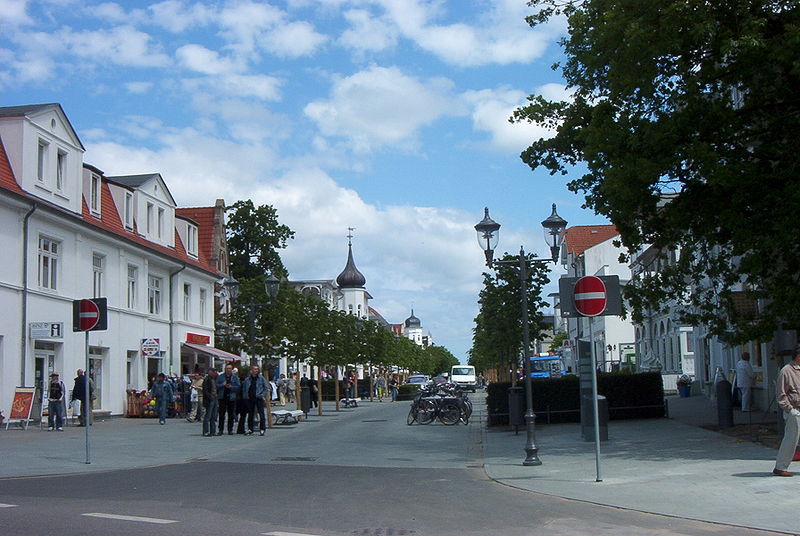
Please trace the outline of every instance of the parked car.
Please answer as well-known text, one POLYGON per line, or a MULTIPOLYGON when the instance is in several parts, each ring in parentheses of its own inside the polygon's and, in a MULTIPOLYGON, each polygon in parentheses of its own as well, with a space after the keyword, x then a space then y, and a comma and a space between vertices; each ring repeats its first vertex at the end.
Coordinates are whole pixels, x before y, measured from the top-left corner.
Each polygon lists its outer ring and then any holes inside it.
POLYGON ((433 378, 432 379, 433 382, 438 384, 442 384, 450 382, 446 376, 441 375, 433 378))
POLYGON ((412 375, 408 377, 407 384, 420 385, 422 388, 430 382, 430 378, 425 375, 412 375))

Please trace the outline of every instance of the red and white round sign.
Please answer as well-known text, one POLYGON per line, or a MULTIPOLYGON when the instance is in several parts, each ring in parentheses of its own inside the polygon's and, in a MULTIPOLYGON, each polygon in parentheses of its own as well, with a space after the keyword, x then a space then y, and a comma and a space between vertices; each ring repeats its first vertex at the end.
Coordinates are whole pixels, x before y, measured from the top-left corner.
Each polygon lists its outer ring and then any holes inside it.
POLYGON ((98 323, 100 319, 100 312, 98 307, 93 300, 86 299, 80 300, 79 315, 79 329, 82 331, 88 331, 93 329, 98 323))
POLYGON ((602 314, 606 307, 607 303, 606 287, 604 283, 599 277, 593 276, 586 276, 581 278, 575 283, 574 290, 574 302, 576 310, 583 316, 596 316, 602 314))

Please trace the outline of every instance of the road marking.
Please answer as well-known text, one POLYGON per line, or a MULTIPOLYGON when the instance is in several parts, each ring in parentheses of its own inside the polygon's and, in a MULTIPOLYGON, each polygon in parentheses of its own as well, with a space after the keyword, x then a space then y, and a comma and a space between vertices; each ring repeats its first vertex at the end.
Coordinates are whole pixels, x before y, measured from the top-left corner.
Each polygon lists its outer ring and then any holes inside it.
POLYGON ((276 531, 272 532, 262 533, 262 536, 319 536, 317 535, 308 534, 302 533, 298 533, 278 531, 276 531))
POLYGON ((179 522, 176 520, 172 520, 135 516, 99 513, 84 513, 83 516, 102 518, 109 519, 129 521, 142 522, 157 524, 169 524, 179 522))
POLYGON ((11 508, 19 506, 17 505, 0 503, 0 508, 11 508))

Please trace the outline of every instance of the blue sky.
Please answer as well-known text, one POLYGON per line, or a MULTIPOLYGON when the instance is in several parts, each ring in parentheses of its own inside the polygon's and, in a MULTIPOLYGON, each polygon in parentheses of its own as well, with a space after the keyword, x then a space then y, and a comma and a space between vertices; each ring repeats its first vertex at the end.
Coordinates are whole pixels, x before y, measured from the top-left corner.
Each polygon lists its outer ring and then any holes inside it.
POLYGON ((111 175, 160 172, 180 206, 205 206, 223 197, 229 204, 244 198, 276 206, 281 220, 296 231, 296 237, 282 256, 292 279, 335 278, 346 263, 347 227, 355 227, 354 254, 376 307, 391 323, 405 320, 412 306, 435 341, 466 361, 483 266, 473 229, 487 205, 502 227, 500 250, 547 253, 539 222, 549 215, 551 202, 571 224, 606 223, 581 207, 582 199, 565 189, 566 179, 529 170, 518 157, 529 142, 549 133, 535 125, 510 125, 506 119, 529 93, 568 99, 561 76, 549 67, 561 56, 557 42, 565 27, 560 19, 534 31, 523 20, 530 12, 525 1, 322 0, 186 2, 97 2, 82 0, 0 0, 0 105, 60 102, 87 149, 85 160, 111 175))

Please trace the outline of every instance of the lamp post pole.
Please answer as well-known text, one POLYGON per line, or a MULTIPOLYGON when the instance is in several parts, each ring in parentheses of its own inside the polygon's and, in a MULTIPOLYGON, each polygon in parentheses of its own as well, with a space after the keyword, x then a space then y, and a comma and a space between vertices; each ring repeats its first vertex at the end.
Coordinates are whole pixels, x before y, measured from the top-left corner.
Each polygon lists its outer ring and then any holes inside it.
POLYGON ((528 259, 522 245, 517 260, 493 260, 494 250, 498 242, 499 224, 490 218, 488 208, 485 209, 485 218, 475 226, 478 236, 479 245, 484 249, 487 266, 491 268, 495 265, 510 264, 519 264, 519 270, 521 306, 522 344, 523 368, 525 375, 526 409, 525 417, 526 425, 526 437, 524 466, 538 466, 543 464, 538 456, 538 447, 535 441, 535 414, 533 410, 533 388, 531 374, 529 313, 528 308, 528 290, 529 264, 543 264, 557 261, 563 232, 568 223, 557 215, 556 204, 552 204, 552 215, 542 222, 542 226, 549 237, 548 241, 551 251, 551 259, 528 259))

